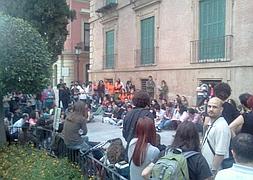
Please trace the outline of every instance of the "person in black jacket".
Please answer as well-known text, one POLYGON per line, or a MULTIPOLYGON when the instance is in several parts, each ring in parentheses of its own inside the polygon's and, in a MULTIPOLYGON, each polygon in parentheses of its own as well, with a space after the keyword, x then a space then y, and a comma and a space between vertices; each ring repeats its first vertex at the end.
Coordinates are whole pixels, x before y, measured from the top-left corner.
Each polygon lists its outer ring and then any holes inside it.
POLYGON ((126 152, 127 152, 129 144, 130 141, 135 137, 136 133, 136 126, 137 122, 140 118, 147 117, 151 118, 154 124, 154 117, 152 113, 150 112, 149 107, 150 103, 150 99, 149 94, 143 91, 136 91, 133 97, 133 105, 135 106, 132 110, 127 113, 123 121, 123 129, 122 131, 124 139, 127 141, 127 148, 126 152))

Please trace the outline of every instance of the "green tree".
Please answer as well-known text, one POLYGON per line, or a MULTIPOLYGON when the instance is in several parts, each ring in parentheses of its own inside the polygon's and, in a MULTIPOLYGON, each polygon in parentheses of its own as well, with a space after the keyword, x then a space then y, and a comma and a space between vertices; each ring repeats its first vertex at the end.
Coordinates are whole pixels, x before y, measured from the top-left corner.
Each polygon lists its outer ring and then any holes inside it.
MULTIPOLYGON (((5 93, 13 91, 13 90, 22 91, 26 93, 35 93, 41 91, 45 85, 46 79, 49 79, 51 72, 51 58, 50 54, 47 49, 47 45, 41 36, 36 29, 32 27, 29 23, 21 19, 3 15, 4 14, 0 14, 0 86, 0 109, 2 115, 2 98, 5 93)), ((2 133, 3 129, 3 119, 0 115, 0 133, 2 133)), ((0 134, 0 145, 2 141, 3 134, 0 134)))
POLYGON ((69 9, 69 7, 66 2, 66 0, 0 0, 0 11, 3 11, 4 13, 14 17, 18 17, 23 19, 27 21, 31 24, 38 30, 41 35, 48 43, 48 49, 52 55, 52 63, 56 61, 58 55, 62 52, 66 38, 68 34, 67 27, 69 20, 73 20, 75 16, 75 11, 69 9))

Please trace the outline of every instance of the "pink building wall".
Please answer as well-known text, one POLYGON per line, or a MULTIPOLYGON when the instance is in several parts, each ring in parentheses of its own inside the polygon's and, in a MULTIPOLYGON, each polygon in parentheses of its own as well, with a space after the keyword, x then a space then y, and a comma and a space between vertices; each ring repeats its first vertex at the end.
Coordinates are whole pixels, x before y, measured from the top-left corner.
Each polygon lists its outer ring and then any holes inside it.
POLYGON ((71 9, 76 11, 76 17, 73 21, 69 23, 67 27, 69 34, 65 42, 64 46, 64 50, 62 54, 65 62, 64 64, 69 64, 71 60, 71 62, 72 66, 70 76, 72 77, 69 77, 70 81, 74 81, 78 80, 77 76, 78 77, 80 82, 88 81, 86 77, 85 79, 85 68, 84 70, 85 65, 89 63, 89 52, 85 51, 82 50, 80 55, 79 62, 77 62, 77 58, 75 54, 75 46, 79 45, 80 43, 83 47, 84 37, 84 23, 88 23, 89 21, 89 2, 86 0, 67 0, 67 2, 70 8, 71 9), (65 61, 69 61, 68 63, 65 61), (79 76, 78 74, 79 71, 79 76))
POLYGON ((84 22, 88 22, 89 18, 89 14, 87 13, 83 13, 82 14, 81 9, 89 9, 89 2, 82 2, 74 0, 67 0, 68 3, 71 9, 76 11, 76 19, 69 23, 68 28, 69 34, 66 41, 65 42, 64 47, 64 51, 70 51, 74 52, 74 49, 77 44, 77 43, 82 42, 84 41, 83 34, 83 24, 84 22))

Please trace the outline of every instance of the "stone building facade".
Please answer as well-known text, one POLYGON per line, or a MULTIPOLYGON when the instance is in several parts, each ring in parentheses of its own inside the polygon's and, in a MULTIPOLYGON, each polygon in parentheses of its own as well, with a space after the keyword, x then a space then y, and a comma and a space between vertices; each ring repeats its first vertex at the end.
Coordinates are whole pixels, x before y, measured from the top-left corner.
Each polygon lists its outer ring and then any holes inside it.
POLYGON ((249 0, 240 1, 230 0, 120 0, 90 0, 90 36, 90 79, 97 81, 101 79, 115 79, 119 78, 124 82, 131 79, 138 89, 145 88, 145 82, 148 76, 152 75, 158 87, 161 81, 165 80, 169 87, 169 97, 174 98, 176 94, 184 95, 189 98, 191 104, 195 104, 196 94, 196 88, 200 82, 211 83, 225 82, 229 83, 232 89, 232 98, 237 99, 240 93, 247 92, 253 93, 253 46, 252 42, 253 38, 253 1, 249 0))

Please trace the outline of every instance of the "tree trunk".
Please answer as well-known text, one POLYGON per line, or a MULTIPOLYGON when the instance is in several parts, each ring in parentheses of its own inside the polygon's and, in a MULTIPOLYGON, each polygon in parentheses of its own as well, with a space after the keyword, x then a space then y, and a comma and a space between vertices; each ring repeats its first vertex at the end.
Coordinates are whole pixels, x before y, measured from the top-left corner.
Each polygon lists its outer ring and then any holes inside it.
POLYGON ((1 147, 6 144, 6 135, 4 125, 4 118, 3 103, 3 97, 0 93, 0 147, 1 147))

